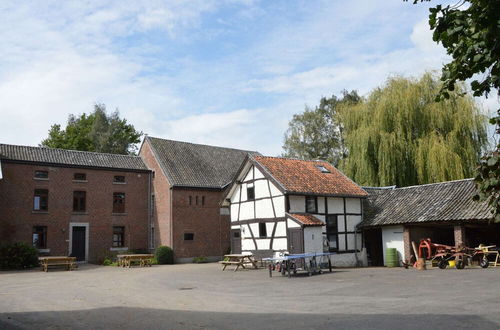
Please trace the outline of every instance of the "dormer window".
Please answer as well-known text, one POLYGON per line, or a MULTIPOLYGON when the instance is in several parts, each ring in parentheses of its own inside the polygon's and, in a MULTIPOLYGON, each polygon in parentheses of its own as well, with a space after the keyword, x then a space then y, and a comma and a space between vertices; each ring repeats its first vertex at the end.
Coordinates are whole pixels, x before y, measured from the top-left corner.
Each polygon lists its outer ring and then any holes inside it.
POLYGON ((331 173, 326 167, 321 165, 318 165, 316 166, 321 173, 331 173))

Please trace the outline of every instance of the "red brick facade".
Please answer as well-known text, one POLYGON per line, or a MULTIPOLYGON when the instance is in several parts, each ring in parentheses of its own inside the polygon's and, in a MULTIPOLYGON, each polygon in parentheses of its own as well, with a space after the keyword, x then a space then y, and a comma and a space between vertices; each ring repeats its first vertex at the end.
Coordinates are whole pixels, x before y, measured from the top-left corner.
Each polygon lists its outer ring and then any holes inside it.
POLYGON ((2 161, 3 178, 0 182, 0 243, 21 242, 32 243, 33 226, 47 226, 47 242, 46 247, 51 255, 66 255, 70 254, 71 223, 88 224, 88 254, 85 259, 90 262, 100 262, 105 257, 112 254, 113 226, 121 226, 125 227, 124 246, 130 249, 148 249, 148 194, 150 173, 146 171, 128 171, 65 167, 18 163, 2 161), (48 189, 48 211, 33 211, 34 189, 48 189), (86 203, 85 212, 73 212, 73 191, 86 191, 86 203), (125 213, 113 214, 113 192, 125 193, 125 213), (33 178, 35 170, 48 171, 48 179, 33 178), (86 173, 86 181, 74 181, 74 173, 86 173), (113 183, 114 175, 125 176, 125 183, 113 183))
POLYGON ((154 171, 153 186, 155 205, 153 215, 153 222, 155 226, 155 246, 166 245, 173 248, 176 261, 187 261, 194 257, 202 256, 207 257, 219 257, 225 254, 229 248, 230 219, 228 215, 220 215, 220 203, 224 193, 220 190, 172 187, 154 155, 147 140, 141 147, 140 155, 148 167, 154 171), (191 196, 191 205, 188 203, 191 196))

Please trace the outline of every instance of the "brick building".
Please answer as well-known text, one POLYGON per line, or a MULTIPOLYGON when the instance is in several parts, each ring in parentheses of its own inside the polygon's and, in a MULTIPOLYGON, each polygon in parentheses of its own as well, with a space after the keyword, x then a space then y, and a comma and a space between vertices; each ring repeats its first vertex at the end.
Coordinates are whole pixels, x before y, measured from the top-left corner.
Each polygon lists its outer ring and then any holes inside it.
POLYGON ((218 147, 168 140, 150 137, 146 137, 143 142, 139 154, 150 169, 154 171, 153 180, 154 200, 152 236, 156 245, 167 245, 173 248, 176 262, 188 262, 194 257, 203 256, 213 260, 218 259, 230 249, 229 233, 230 229, 229 209, 220 207, 224 190, 231 184, 248 153, 258 154, 242 150, 218 147))
POLYGON ((36 245, 41 253, 53 255, 75 255, 79 261, 99 262, 113 251, 148 248, 149 206, 151 172, 140 157, 34 147, 0 144, 0 243, 23 242, 36 245))

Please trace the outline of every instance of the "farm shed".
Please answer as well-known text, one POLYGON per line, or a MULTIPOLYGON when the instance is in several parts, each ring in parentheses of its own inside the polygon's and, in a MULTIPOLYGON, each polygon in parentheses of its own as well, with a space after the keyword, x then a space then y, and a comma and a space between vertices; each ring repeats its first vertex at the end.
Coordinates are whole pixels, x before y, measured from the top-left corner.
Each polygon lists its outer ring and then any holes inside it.
POLYGON ((363 231, 368 255, 372 265, 383 265, 386 248, 396 248, 401 260, 409 260, 412 254, 411 241, 419 242, 421 238, 430 238, 434 242, 449 245, 457 245, 462 244, 473 247, 483 244, 500 246, 500 224, 490 224, 491 215, 488 205, 483 202, 476 202, 471 199, 475 193, 475 187, 472 179, 460 180, 399 188, 391 187, 383 187, 379 188, 369 187, 363 188, 370 194, 364 205, 364 220, 359 226, 363 231))

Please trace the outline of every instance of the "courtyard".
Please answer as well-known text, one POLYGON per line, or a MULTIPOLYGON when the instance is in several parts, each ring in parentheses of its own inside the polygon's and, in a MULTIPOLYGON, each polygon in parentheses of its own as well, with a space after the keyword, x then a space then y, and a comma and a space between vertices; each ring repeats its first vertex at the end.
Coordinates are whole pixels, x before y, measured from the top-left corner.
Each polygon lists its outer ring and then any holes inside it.
POLYGON ((49 328, 54 329, 79 328, 104 329, 108 328, 191 329, 289 329, 293 328, 310 329, 385 329, 394 328, 425 329, 458 329, 462 328, 497 329, 500 325, 500 291, 498 285, 500 269, 484 269, 476 268, 417 271, 413 269, 377 268, 334 269, 334 272, 310 277, 300 276, 289 278, 277 275, 270 278, 266 270, 221 271, 220 264, 210 263, 155 266, 148 268, 125 268, 83 265, 76 271, 53 270, 43 274, 40 270, 0 272, 0 329, 15 329, 49 328))

